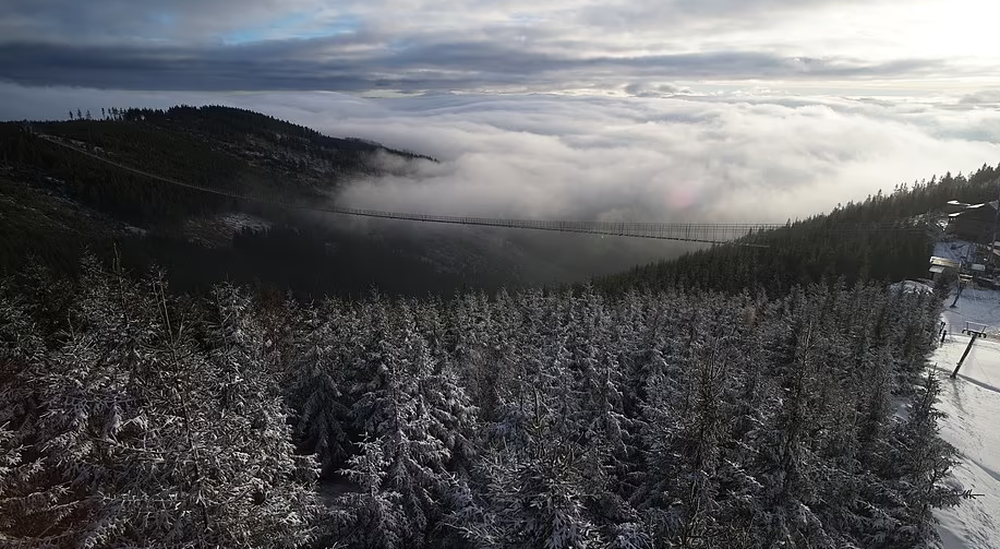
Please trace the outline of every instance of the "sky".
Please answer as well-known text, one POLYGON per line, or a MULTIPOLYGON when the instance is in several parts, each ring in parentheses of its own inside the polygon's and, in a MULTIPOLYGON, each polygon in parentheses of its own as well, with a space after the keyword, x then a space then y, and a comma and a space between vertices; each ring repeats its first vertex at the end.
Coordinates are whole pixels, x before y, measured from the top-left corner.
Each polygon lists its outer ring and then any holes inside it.
POLYGON ((1000 6, 978 0, 505 0, 173 0, 0 0, 0 119, 61 118, 71 108, 221 103, 253 108, 334 134, 364 137, 438 157, 443 163, 418 165, 412 178, 359 181, 341 199, 358 205, 449 213, 644 220, 775 221, 813 214, 898 183, 1000 163, 1000 42, 992 37, 1000 6))

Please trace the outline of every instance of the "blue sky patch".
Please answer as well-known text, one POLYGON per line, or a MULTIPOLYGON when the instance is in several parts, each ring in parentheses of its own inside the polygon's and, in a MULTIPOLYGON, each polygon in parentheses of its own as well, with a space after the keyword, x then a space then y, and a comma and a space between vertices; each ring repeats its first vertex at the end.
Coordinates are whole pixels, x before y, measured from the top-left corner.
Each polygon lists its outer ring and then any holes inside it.
POLYGON ((357 17, 351 16, 341 17, 330 23, 324 24, 317 24, 313 21, 315 14, 310 12, 299 12, 282 17, 266 24, 251 26, 226 33, 221 36, 222 41, 227 44, 242 44, 272 39, 278 39, 297 38, 302 39, 317 38, 355 32, 360 28, 361 22, 357 17))

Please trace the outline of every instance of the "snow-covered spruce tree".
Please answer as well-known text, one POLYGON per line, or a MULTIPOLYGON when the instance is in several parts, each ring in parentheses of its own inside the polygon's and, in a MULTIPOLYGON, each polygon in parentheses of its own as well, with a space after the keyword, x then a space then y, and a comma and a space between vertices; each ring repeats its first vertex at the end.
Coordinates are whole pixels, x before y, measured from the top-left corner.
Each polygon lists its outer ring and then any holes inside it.
POLYGON ((737 549, 754 547, 757 542, 753 535, 753 524, 761 511, 758 501, 763 486, 756 478, 756 462, 758 451, 777 406, 774 386, 766 376, 763 347, 765 343, 761 329, 764 313, 760 303, 744 304, 740 314, 741 324, 734 351, 740 354, 729 367, 732 387, 731 419, 725 423, 726 431, 720 438, 721 453, 717 473, 718 488, 716 521, 719 526, 713 533, 715 546, 737 549))
POLYGON ((646 481, 637 495, 643 494, 643 500, 637 503, 646 513, 654 527, 661 544, 683 547, 715 546, 723 525, 719 521, 722 493, 720 482, 724 480, 724 473, 738 474, 725 468, 724 453, 728 432, 726 426, 732 423, 733 410, 730 384, 741 357, 734 325, 725 327, 715 322, 699 325, 700 334, 692 341, 690 370, 682 377, 680 386, 667 382, 662 376, 650 384, 650 399, 647 403, 645 434, 647 453, 646 481))
POLYGON ((604 446, 593 454, 624 453, 624 442, 623 429, 626 419, 623 414, 623 397, 620 387, 622 383, 619 356, 615 351, 612 339, 611 319, 600 297, 588 287, 582 294, 573 298, 572 305, 575 316, 570 319, 568 348, 571 362, 569 368, 572 378, 572 391, 578 402, 574 420, 577 424, 574 428, 582 439, 583 443, 597 450, 596 446, 604 446))
POLYGON ((940 313, 943 303, 932 294, 919 292, 900 293, 892 297, 901 303, 901 317, 897 321, 901 326, 894 346, 898 349, 898 365, 900 382, 908 385, 916 382, 916 378, 924 371, 928 357, 936 346, 940 313))
MULTIPOLYGON (((403 342, 408 350, 407 357, 417 381, 417 399, 426 414, 426 428, 429 436, 442 443, 447 452, 447 459, 441 463, 442 469, 465 477, 476 459, 475 439, 478 435, 478 410, 460 379, 455 361, 446 349, 445 334, 447 330, 438 317, 436 303, 422 304, 412 300, 403 305, 399 320, 404 329, 403 342)), ((488 315, 488 305, 481 295, 483 314, 488 315)))
POLYGON ((401 502, 401 495, 385 484, 389 466, 383 438, 363 441, 358 444, 360 451, 349 459, 348 468, 344 471, 348 478, 358 486, 358 491, 349 492, 340 497, 334 512, 337 527, 331 540, 334 547, 345 547, 363 549, 392 549, 410 547, 414 536, 410 521, 401 502))
MULTIPOLYGON (((498 350, 481 367, 498 370, 501 374, 496 380, 496 401, 488 408, 481 408, 480 417, 484 427, 481 439, 484 444, 499 445, 520 449, 528 445, 529 417, 535 409, 531 406, 536 394, 534 383, 537 379, 538 364, 543 338, 540 332, 546 299, 540 290, 530 290, 513 296, 502 293, 499 297, 494 309, 498 329, 491 339, 490 346, 498 350)), ((458 361, 458 369, 463 379, 468 379, 467 366, 458 361)), ((495 374, 476 374, 482 378, 495 374)))
MULTIPOLYGON (((43 511, 55 517, 42 535, 54 538, 48 547, 159 547, 168 546, 293 547, 309 540, 312 491, 308 479, 310 469, 296 466, 279 394, 271 398, 261 387, 268 379, 256 379, 262 368, 247 362, 260 353, 234 353, 228 343, 207 354, 211 340, 195 340, 200 315, 196 310, 179 308, 167 296, 163 280, 131 281, 120 272, 104 273, 92 259, 85 262, 81 290, 66 341, 23 377, 40 409, 33 419, 34 439, 29 451, 40 458, 50 486, 58 486, 61 496, 43 511)), ((225 325, 238 315, 227 314, 225 325)))
POLYGON ((821 412, 816 406, 825 344, 824 335, 819 328, 820 308, 816 301, 800 291, 790 298, 791 316, 787 341, 772 344, 782 350, 776 355, 789 362, 775 364, 780 370, 781 403, 772 423, 762 438, 755 476, 762 485, 760 497, 761 517, 755 525, 754 535, 764 547, 776 545, 819 547, 832 547, 832 542, 811 506, 818 501, 817 486, 813 481, 821 464, 810 445, 810 435, 816 430, 821 412))
POLYGON ((288 420, 289 412, 274 374, 283 368, 274 364, 280 356, 261 321, 262 316, 249 292, 224 283, 213 289, 207 335, 212 348, 209 358, 215 377, 213 387, 220 393, 214 403, 215 409, 205 410, 205 416, 220 416, 210 430, 211 440, 204 450, 210 464, 205 473, 213 481, 210 486, 219 500, 226 502, 215 522, 231 529, 229 544, 257 547, 270 546, 300 546, 310 541, 319 509, 314 489, 316 464, 313 456, 301 456, 296 453, 288 420))
MULTIPOLYGON (((526 344, 524 330, 527 311, 535 309, 526 304, 527 300, 542 297, 533 292, 513 295, 501 290, 489 309, 488 323, 490 327, 482 344, 483 353, 478 363, 465 362, 459 356, 455 356, 455 371, 466 388, 484 380, 491 387, 481 396, 469 391, 470 396, 479 409, 479 418, 483 429, 481 438, 485 441, 505 441, 517 443, 514 439, 523 435, 523 424, 525 420, 523 403, 527 397, 524 353, 526 344)), ((461 331, 461 324, 454 324, 449 330, 461 331)), ((453 314, 453 322, 461 317, 453 314)))
POLYGON ((537 291, 521 295, 522 329, 518 335, 519 363, 511 370, 518 373, 509 401, 505 403, 509 416, 500 420, 504 425, 501 436, 488 439, 477 478, 478 497, 473 494, 457 521, 452 517, 451 525, 460 530, 472 547, 526 548, 530 547, 567 548, 607 546, 609 538, 621 541, 641 539, 633 524, 621 519, 619 528, 609 524, 605 537, 594 521, 594 506, 612 507, 614 503, 603 500, 612 494, 607 485, 607 477, 601 469, 603 451, 598 443, 588 448, 584 432, 589 426, 579 408, 582 385, 575 376, 571 350, 567 349, 570 326, 574 317, 569 294, 545 296, 537 291))
POLYGON ((43 525, 35 523, 38 516, 15 514, 13 518, 22 525, 33 524, 40 527, 38 533, 20 541, 29 546, 33 544, 61 547, 82 546, 109 546, 127 521, 118 510, 122 496, 133 489, 131 483, 146 481, 137 475, 126 479, 115 470, 125 459, 103 444, 124 429, 142 423, 143 419, 128 416, 128 405, 135 400, 126 392, 141 348, 147 346, 156 328, 142 315, 157 310, 155 301, 143 301, 143 293, 118 273, 112 276, 103 272, 93 258, 87 257, 83 265, 84 274, 74 313, 69 316, 67 340, 58 349, 30 364, 20 375, 21 401, 32 409, 22 421, 21 429, 30 433, 30 442, 25 451, 43 474, 33 489, 41 493, 59 493, 57 498, 34 498, 51 522, 43 525))
POLYGON ((898 423, 893 436, 896 442, 891 458, 894 477, 889 484, 896 497, 895 506, 887 509, 896 528, 883 531, 871 547, 935 547, 937 535, 933 528, 932 508, 957 505, 963 495, 961 491, 942 485, 956 461, 957 450, 938 437, 938 420, 945 415, 934 407, 940 391, 939 383, 934 372, 927 372, 922 383, 908 404, 906 418, 898 423))
POLYGON ((321 466, 327 473, 344 467, 350 454, 351 446, 350 428, 351 422, 348 389, 348 368, 354 363, 357 346, 357 321, 352 311, 336 300, 327 300, 317 307, 306 307, 301 310, 296 332, 297 338, 288 368, 286 391, 288 401, 295 411, 295 439, 303 450, 317 456, 321 466))
POLYGON ((431 436, 443 442, 450 455, 446 465, 447 470, 460 476, 467 476, 477 461, 477 442, 480 426, 478 418, 478 410, 461 383, 455 367, 449 359, 443 358, 439 361, 433 361, 436 371, 420 377, 420 393, 430 415, 429 427, 431 436))
POLYGON ((479 407, 485 421, 496 421, 500 412, 500 403, 507 382, 504 369, 508 363, 498 352, 505 334, 502 326, 498 325, 493 313, 500 307, 492 307, 483 295, 469 294, 457 300, 449 309, 444 337, 447 348, 469 394, 479 407))
POLYGON ((588 287, 573 298, 568 330, 568 349, 571 358, 569 368, 572 384, 570 388, 574 397, 573 418, 575 436, 584 450, 579 461, 582 475, 587 478, 587 496, 584 501, 592 521, 597 524, 603 539, 616 539, 625 532, 639 532, 638 514, 627 501, 632 491, 628 486, 630 477, 634 472, 633 461, 638 455, 637 442, 641 423, 626 416, 624 388, 626 378, 622 361, 631 362, 636 344, 636 331, 615 324, 611 305, 588 287))
MULTIPOLYGON (((429 389, 436 368, 425 340, 418 330, 411 311, 402 303, 386 305, 380 301, 365 307, 379 336, 369 339, 369 346, 358 366, 365 383, 361 386, 354 413, 359 425, 371 440, 364 450, 369 456, 352 460, 352 467, 345 471, 350 478, 363 480, 371 495, 348 494, 341 499, 350 514, 340 527, 341 540, 350 547, 423 547, 431 545, 439 524, 458 489, 456 478, 447 471, 452 455, 448 441, 437 436, 450 434, 451 426, 441 423, 454 419, 451 410, 437 408, 441 395, 432 397, 424 392, 429 389), (392 323, 385 307, 392 307, 392 323), (388 515, 398 520, 380 520, 388 515)), ((468 403, 456 403, 457 408, 469 407, 468 403)))
POLYGON ((474 504, 479 513, 469 513, 463 516, 464 521, 451 524, 463 533, 469 547, 484 548, 526 549, 540 547, 551 549, 571 549, 607 546, 599 535, 597 526, 590 521, 584 502, 588 494, 586 478, 579 475, 583 468, 578 466, 579 449, 562 448, 544 441, 537 441, 528 452, 515 452, 509 449, 495 448, 485 454, 483 466, 490 480, 482 504, 474 504))
POLYGON ((39 404, 32 393, 29 383, 33 373, 44 358, 43 342, 29 313, 26 301, 12 285, 12 279, 0 279, 0 542, 30 547, 59 543, 61 532, 60 526, 68 522, 66 515, 70 514, 71 508, 58 509, 57 505, 66 499, 66 479, 48 474, 42 456, 31 447, 38 438, 35 423, 39 410, 39 404))

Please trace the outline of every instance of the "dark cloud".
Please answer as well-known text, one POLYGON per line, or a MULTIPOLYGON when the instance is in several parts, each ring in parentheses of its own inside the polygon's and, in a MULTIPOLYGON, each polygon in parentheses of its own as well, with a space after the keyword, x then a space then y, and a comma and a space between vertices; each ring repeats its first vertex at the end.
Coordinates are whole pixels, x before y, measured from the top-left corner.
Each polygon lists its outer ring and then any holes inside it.
POLYGON ((441 90, 523 92, 590 89, 622 91, 623 82, 635 87, 631 95, 666 96, 676 92, 659 86, 747 80, 786 81, 924 79, 988 70, 980 61, 928 59, 908 55, 906 45, 879 38, 893 27, 864 11, 869 8, 908 7, 902 0, 553 0, 337 0, 169 0, 155 3, 143 0, 0 0, 0 79, 31 85, 64 85, 127 89, 268 90, 321 90, 359 91, 390 89, 410 93, 441 90), (851 12, 833 26, 827 15, 851 12), (854 22, 845 35, 831 29, 854 22))
POLYGON ((218 33, 249 25, 260 24, 289 11, 315 5, 311 0, 167 0, 160 2, 151 2, 144 0, 4 0, 0 8, 4 14, 0 21, 0 39, 13 40, 29 38, 72 43, 115 40, 147 41, 151 39, 172 39, 185 40, 209 38, 218 33))
POLYGON ((424 90, 478 90, 508 86, 558 87, 568 81, 590 80, 595 86, 618 85, 624 74, 643 80, 719 79, 724 80, 763 79, 804 80, 911 77, 916 74, 933 74, 948 68, 941 61, 903 60, 873 64, 854 59, 787 58, 764 52, 730 51, 632 57, 592 55, 574 56, 520 48, 492 41, 443 41, 415 42, 398 49, 380 47, 381 39, 375 35, 353 34, 330 38, 268 41, 243 45, 192 47, 137 45, 129 48, 107 45, 66 45, 51 43, 25 42, 0 44, 0 78, 27 85, 61 85, 118 89, 171 90, 315 90, 358 91, 375 89, 424 90))

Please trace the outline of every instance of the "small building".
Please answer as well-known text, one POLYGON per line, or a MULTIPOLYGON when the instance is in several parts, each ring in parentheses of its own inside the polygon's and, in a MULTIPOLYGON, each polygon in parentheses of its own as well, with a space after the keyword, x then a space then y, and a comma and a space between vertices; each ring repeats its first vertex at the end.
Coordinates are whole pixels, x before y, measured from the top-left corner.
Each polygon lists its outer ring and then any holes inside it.
POLYGON ((958 273, 960 269, 960 265, 959 262, 949 259, 937 256, 931 256, 929 270, 931 279, 935 281, 944 276, 947 276, 947 273, 958 273))
POLYGON ((1000 205, 996 200, 986 203, 971 205, 959 211, 949 214, 948 232, 959 239, 977 242, 990 242, 993 237, 1000 205))

